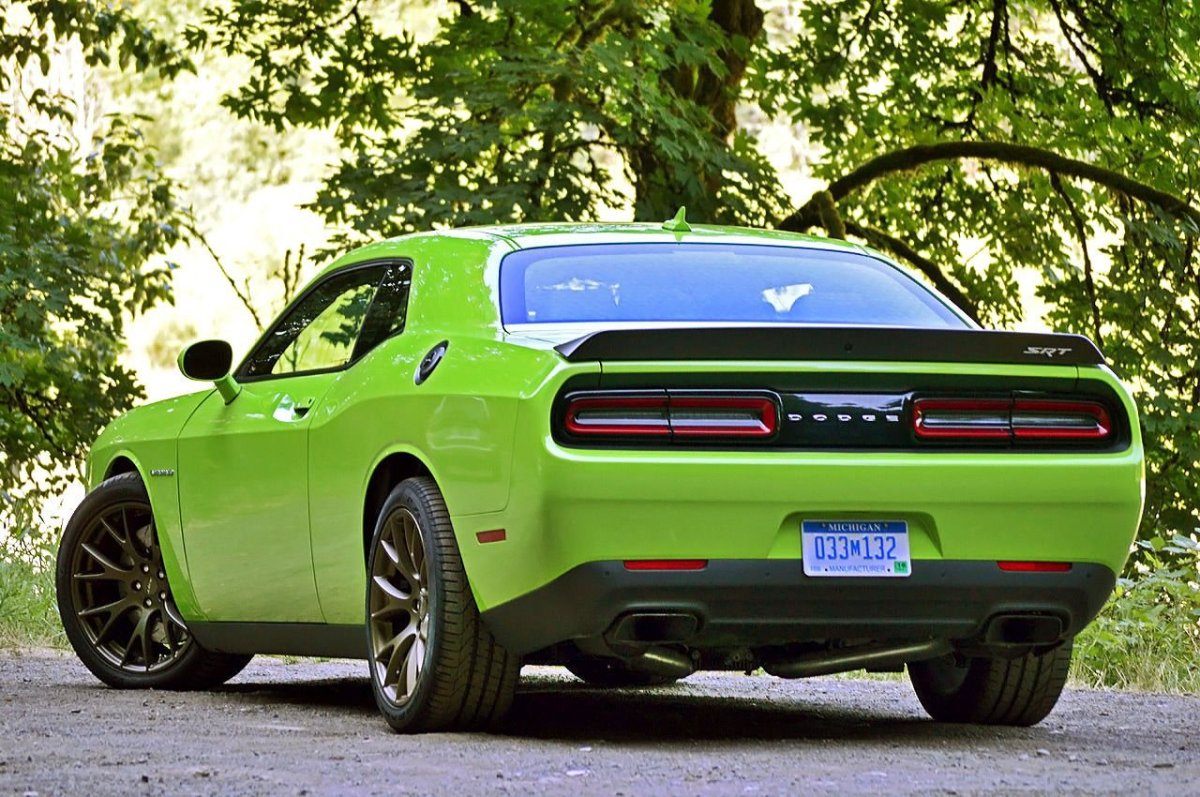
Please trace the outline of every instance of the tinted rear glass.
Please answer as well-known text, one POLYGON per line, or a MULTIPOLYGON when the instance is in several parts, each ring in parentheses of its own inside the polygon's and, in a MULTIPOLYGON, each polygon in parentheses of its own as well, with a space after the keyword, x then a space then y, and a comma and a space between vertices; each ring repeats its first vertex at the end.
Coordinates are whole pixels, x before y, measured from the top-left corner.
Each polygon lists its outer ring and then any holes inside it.
POLYGON ((501 301, 504 324, 555 324, 589 322, 703 322, 882 325, 928 328, 965 327, 966 323, 922 285, 898 268, 861 253, 787 247, 731 244, 656 243, 563 246, 522 250, 506 255, 501 266, 501 301))

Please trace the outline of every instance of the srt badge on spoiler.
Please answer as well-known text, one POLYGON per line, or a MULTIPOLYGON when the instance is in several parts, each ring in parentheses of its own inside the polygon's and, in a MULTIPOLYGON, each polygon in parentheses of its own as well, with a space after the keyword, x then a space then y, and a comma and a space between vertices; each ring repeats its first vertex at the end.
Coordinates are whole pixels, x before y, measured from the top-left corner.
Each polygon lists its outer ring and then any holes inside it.
POLYGON ((1043 356, 1050 358, 1060 357, 1072 351, 1071 347, 1051 347, 1029 346, 1025 348, 1024 353, 1028 355, 1043 356))

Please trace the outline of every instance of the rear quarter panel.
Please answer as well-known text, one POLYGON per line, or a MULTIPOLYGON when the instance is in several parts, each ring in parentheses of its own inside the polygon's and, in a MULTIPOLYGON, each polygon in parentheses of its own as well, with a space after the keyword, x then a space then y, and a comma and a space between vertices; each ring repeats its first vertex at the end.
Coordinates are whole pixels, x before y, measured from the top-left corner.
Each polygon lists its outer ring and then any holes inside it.
MULTIPOLYGON (((408 317, 403 333, 390 338, 338 377, 314 410, 310 430, 310 508, 313 555, 323 614, 329 623, 362 623, 365 576, 364 525, 373 526, 374 518, 364 518, 367 489, 375 468, 392 453, 410 454, 424 464, 440 486, 454 520, 500 512, 507 508, 513 473, 513 440, 519 403, 542 388, 564 364, 556 353, 508 344, 499 330, 495 288, 482 276, 510 247, 494 239, 426 238, 419 236, 371 249, 366 255, 412 258, 414 265, 408 317), (421 386, 414 383, 418 367, 425 354, 441 341, 448 341, 447 353, 431 376, 421 386)), ((475 567, 472 545, 459 528, 460 543, 469 575, 475 567)), ((592 365, 571 367, 575 371, 595 370, 592 365)))

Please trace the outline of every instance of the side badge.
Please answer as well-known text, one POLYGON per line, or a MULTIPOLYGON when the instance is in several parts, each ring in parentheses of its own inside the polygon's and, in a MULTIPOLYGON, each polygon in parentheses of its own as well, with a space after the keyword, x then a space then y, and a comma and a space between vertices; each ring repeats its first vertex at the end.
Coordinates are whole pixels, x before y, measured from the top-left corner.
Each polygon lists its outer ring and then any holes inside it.
POLYGON ((424 357, 419 365, 414 378, 415 385, 420 385, 425 382, 438 366, 444 357, 448 348, 449 341, 442 341, 433 347, 424 357))
POLYGON ((160 468, 158 469, 152 469, 150 472, 151 476, 156 477, 171 477, 175 475, 175 470, 171 468, 160 468))

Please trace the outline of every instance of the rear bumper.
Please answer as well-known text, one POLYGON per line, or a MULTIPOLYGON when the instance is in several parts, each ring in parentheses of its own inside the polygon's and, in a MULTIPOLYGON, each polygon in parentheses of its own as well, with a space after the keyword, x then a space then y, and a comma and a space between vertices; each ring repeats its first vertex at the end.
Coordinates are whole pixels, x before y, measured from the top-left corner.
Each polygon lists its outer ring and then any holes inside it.
POLYGON ((943 639, 968 640, 980 634, 991 618, 1009 614, 1051 615, 1062 620, 1063 636, 1075 635, 1097 614, 1115 585, 1115 573, 1101 564, 1077 564, 1063 573, 1026 573, 1001 571, 992 561, 916 560, 909 578, 815 578, 804 575, 801 560, 715 560, 699 571, 627 571, 621 561, 593 562, 577 566, 534 591, 483 612, 483 618, 499 641, 515 653, 526 654, 560 642, 602 638, 622 616, 638 611, 693 614, 699 623, 685 643, 696 648, 755 647, 825 639, 943 639))

